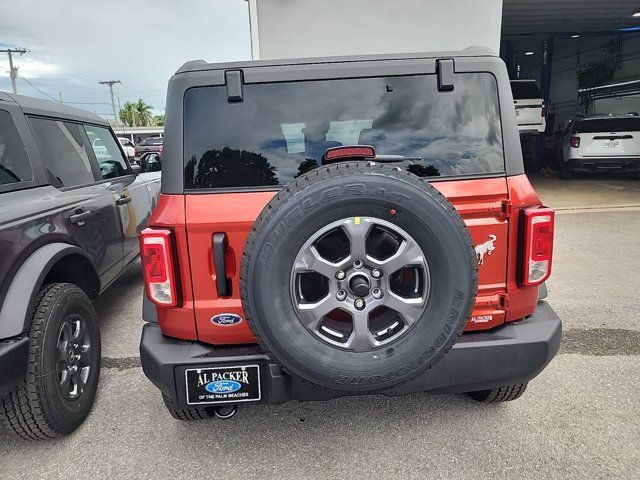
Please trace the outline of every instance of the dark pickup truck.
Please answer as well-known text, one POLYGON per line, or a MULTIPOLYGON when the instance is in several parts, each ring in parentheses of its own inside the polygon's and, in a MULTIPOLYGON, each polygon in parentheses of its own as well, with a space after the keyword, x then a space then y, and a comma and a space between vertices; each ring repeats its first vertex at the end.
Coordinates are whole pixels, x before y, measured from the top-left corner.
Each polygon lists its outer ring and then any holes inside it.
POLYGON ((138 234, 146 225, 157 200, 160 187, 160 172, 134 172, 108 123, 91 113, 49 102, 0 92, 0 418, 21 437, 31 439, 50 438, 72 432, 89 413, 95 397, 100 371, 100 337, 97 319, 91 301, 112 284, 139 255, 138 234))
POLYGON ((156 153, 162 155, 163 151, 163 138, 157 137, 150 137, 145 139, 141 142, 135 147, 135 157, 141 158, 151 153, 156 153))

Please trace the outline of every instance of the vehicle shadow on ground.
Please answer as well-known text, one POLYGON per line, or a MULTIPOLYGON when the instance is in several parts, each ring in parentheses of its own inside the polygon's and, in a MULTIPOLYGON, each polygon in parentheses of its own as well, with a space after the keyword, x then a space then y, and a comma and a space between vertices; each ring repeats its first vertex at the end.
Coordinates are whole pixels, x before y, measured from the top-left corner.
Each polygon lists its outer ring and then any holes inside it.
POLYGON ((125 271, 117 281, 104 292, 94 303, 94 308, 100 323, 102 343, 102 357, 123 358, 139 357, 139 342, 143 323, 142 318, 142 305, 143 287, 141 266, 139 259, 125 271))
POLYGON ((94 307, 99 318, 104 318, 115 308, 135 297, 141 295, 143 289, 142 278, 142 273, 140 260, 137 260, 119 277, 117 281, 98 297, 94 302, 94 307))

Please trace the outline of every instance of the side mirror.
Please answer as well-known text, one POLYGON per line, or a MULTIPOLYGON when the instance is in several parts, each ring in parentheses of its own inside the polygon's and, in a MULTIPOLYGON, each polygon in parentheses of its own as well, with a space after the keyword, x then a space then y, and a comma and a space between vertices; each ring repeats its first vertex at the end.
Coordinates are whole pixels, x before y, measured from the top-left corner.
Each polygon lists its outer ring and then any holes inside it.
POLYGON ((157 172, 161 171, 162 160, 160 155, 156 153, 151 153, 146 155, 141 159, 140 163, 143 171, 146 172, 157 172))

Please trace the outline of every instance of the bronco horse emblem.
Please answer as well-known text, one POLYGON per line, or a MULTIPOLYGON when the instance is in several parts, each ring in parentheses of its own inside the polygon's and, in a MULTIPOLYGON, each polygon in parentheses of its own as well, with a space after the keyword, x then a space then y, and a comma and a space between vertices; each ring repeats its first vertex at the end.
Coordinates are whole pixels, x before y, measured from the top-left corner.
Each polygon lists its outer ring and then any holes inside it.
POLYGON ((497 237, 493 234, 489 236, 489 240, 483 243, 476 246, 475 250, 478 261, 478 265, 484 265, 484 258, 485 254, 490 255, 494 251, 496 247, 495 247, 494 243, 497 237))

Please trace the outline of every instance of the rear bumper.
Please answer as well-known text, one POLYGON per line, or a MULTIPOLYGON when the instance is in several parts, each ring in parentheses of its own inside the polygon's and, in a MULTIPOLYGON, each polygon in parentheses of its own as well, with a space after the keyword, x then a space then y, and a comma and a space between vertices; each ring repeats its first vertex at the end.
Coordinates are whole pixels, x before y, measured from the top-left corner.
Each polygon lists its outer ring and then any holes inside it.
POLYGON ((582 157, 580 158, 572 158, 566 161, 573 170, 595 171, 640 171, 640 157, 582 157))
MULTIPOLYGON (((556 354, 560 345, 562 325, 557 315, 546 302, 540 301, 534 315, 524 320, 504 325, 488 332, 465 333, 446 356, 435 366, 409 382, 387 389, 368 393, 378 393, 392 396, 418 392, 465 392, 483 390, 528 381, 538 375, 556 354)), ((247 365, 260 365, 262 403, 278 404, 293 400, 305 401, 330 399, 341 396, 359 394, 315 386, 287 374, 256 346, 216 347, 195 342, 174 340, 163 336, 158 325, 149 323, 144 326, 140 347, 142 367, 145 374, 161 391, 172 399, 179 408, 186 407, 185 369, 247 365)))
POLYGON ((546 125, 542 123, 528 124, 524 124, 518 123, 518 129, 520 134, 536 135, 540 133, 544 133, 546 129, 546 125))
POLYGON ((20 337, 0 342, 0 395, 1 395, 13 389, 27 373, 29 349, 29 337, 20 337))

